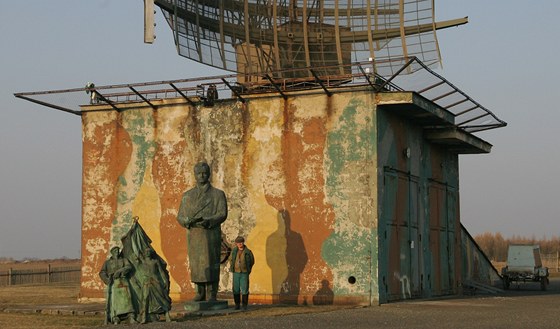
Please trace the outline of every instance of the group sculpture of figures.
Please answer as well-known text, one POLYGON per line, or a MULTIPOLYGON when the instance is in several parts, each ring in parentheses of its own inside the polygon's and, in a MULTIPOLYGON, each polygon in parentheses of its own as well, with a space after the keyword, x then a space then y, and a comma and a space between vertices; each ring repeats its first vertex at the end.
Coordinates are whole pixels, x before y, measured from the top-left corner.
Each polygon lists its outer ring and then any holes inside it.
POLYGON ((106 301, 106 323, 116 324, 126 321, 133 323, 145 323, 159 320, 160 315, 164 315, 166 321, 170 321, 171 300, 169 296, 169 276, 166 263, 151 247, 151 241, 136 220, 127 234, 122 239, 123 247, 122 251, 116 246, 111 248, 111 256, 105 262, 100 272, 100 277, 107 286, 106 301))
MULTIPOLYGON (((136 216, 133 226, 121 240, 123 245, 122 251, 117 247, 110 248, 111 256, 104 264, 99 276, 107 286, 107 315, 106 322, 116 324, 124 321, 145 323, 159 320, 160 315, 165 315, 166 320, 170 321, 171 300, 169 296, 169 276, 166 263, 151 247, 151 241, 139 224, 136 216)), ((194 168, 196 186, 184 193, 179 209, 177 219, 180 224, 187 229, 187 241, 191 280, 196 286, 195 302, 216 303, 222 257, 222 237, 221 224, 226 220, 228 211, 225 193, 209 184, 210 168, 206 162, 199 162, 194 168)), ((253 253, 245 246, 244 237, 236 237, 234 250, 228 250, 231 254, 230 270, 233 274, 233 295, 236 309, 247 309, 249 290, 249 276, 254 263, 253 253)))

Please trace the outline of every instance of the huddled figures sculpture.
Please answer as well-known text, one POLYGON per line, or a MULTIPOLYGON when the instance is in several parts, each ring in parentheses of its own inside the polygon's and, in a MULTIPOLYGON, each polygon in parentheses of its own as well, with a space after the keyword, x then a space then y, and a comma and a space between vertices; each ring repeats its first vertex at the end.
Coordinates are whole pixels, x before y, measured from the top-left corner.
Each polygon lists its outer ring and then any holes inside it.
POLYGON ((158 321, 160 316, 164 314, 166 321, 170 321, 171 300, 169 296, 169 275, 166 262, 158 255, 151 246, 151 240, 146 234, 138 222, 138 217, 135 216, 133 226, 121 240, 123 247, 121 252, 118 247, 111 248, 111 256, 104 264, 99 276, 107 286, 106 323, 118 324, 127 319, 132 323, 138 322, 143 323, 158 321))
POLYGON ((129 278, 133 268, 128 259, 124 258, 118 247, 115 246, 110 249, 111 257, 105 261, 99 274, 103 282, 107 285, 106 296, 106 315, 105 324, 110 323, 117 324, 128 318, 132 324, 135 322, 135 310, 133 306, 129 278))
POLYGON ((139 260, 136 272, 136 277, 141 288, 141 292, 139 302, 140 310, 139 314, 141 323, 151 322, 160 320, 158 314, 164 314, 168 322, 170 321, 169 312, 171 306, 171 302, 169 298, 169 277, 165 265, 158 257, 154 250, 148 247, 143 251, 142 256, 139 260))

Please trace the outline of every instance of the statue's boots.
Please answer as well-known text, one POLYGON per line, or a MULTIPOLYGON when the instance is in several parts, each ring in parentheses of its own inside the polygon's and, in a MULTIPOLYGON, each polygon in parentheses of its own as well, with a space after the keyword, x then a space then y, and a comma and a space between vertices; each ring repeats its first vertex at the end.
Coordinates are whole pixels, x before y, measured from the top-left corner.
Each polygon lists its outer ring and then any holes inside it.
POLYGON ((240 308, 241 299, 241 295, 239 294, 233 294, 235 305, 235 310, 239 310, 240 308))
POLYGON ((240 297, 242 297, 242 306, 243 310, 247 310, 248 304, 248 298, 249 294, 244 294, 240 297))
POLYGON ((197 288, 197 292, 195 298, 192 300, 197 302, 200 301, 204 301, 206 298, 206 286, 203 282, 202 284, 196 283, 197 288))
POLYGON ((210 296, 208 300, 210 302, 215 302, 217 299, 218 286, 219 282, 215 281, 217 282, 212 282, 207 284, 208 294, 210 296))

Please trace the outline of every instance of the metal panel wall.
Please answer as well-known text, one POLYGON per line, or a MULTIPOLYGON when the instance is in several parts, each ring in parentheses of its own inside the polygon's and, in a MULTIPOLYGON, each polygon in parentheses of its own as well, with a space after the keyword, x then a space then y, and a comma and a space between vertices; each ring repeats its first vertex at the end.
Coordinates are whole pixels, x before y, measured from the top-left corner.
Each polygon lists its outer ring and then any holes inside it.
POLYGON ((380 106, 377 113, 378 123, 378 166, 380 170, 379 200, 380 228, 379 247, 380 255, 379 260, 380 302, 452 294, 457 292, 460 263, 458 260, 460 247, 458 239, 459 217, 458 188, 458 155, 430 143, 422 137, 422 129, 411 121, 397 115, 390 110, 380 106))

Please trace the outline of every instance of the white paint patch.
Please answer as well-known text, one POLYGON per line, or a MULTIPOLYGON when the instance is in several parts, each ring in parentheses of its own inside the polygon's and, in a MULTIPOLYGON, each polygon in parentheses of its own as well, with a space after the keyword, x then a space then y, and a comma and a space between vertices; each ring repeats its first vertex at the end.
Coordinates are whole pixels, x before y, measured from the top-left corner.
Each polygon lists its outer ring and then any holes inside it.
POLYGON ((322 95, 312 95, 308 97, 298 97, 294 99, 292 104, 296 107, 295 114, 294 112, 295 118, 300 119, 307 120, 319 117, 324 117, 326 114, 326 102, 327 98, 322 95))
POLYGON ((117 113, 113 111, 108 112, 84 113, 83 118, 83 132, 82 139, 83 141, 87 140, 91 141, 95 141, 95 133, 96 129, 102 126, 116 122, 117 113))

